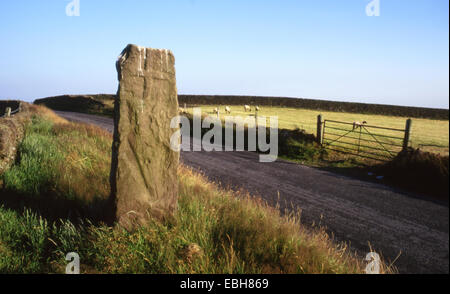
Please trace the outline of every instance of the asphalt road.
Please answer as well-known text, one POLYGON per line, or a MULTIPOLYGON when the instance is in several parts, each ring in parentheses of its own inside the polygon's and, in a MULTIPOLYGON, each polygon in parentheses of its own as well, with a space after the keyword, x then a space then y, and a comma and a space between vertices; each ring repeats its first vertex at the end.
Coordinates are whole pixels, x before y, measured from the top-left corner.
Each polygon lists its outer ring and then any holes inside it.
MULTIPOLYGON (((340 241, 350 242, 350 246, 362 256, 369 252, 369 242, 374 249, 388 259, 393 260, 401 253, 395 264, 401 273, 449 273, 449 210, 448 206, 430 201, 423 197, 419 197, 376 183, 367 182, 333 173, 280 160, 272 163, 260 163, 257 154, 250 152, 195 152, 181 151, 181 160, 184 164, 202 172, 210 179, 233 189, 245 189, 253 195, 259 196, 273 204, 279 202, 283 205, 300 207, 302 211, 302 222, 308 224, 321 224, 340 241)), ((56 112, 61 116, 73 121, 95 124, 112 132, 113 128, 112 119, 78 113, 56 112)))

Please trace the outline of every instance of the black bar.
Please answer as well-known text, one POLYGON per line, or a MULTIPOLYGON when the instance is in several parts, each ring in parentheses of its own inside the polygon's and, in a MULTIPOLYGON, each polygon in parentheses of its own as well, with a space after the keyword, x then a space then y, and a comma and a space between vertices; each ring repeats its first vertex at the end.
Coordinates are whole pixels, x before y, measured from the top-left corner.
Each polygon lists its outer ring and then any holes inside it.
POLYGON ((432 284, 445 286, 448 282, 448 275, 406 275, 402 274, 392 275, 310 275, 288 275, 284 274, 278 275, 191 275, 159 275, 18 275, 0 276, 3 287, 11 286, 20 291, 30 287, 46 289, 63 289, 69 285, 73 292, 86 292, 86 290, 106 292, 110 290, 124 289, 130 291, 134 287, 143 287, 143 289, 154 289, 147 291, 159 293, 158 288, 164 293, 233 293, 241 291, 260 293, 299 293, 298 289, 320 289, 323 293, 329 286, 331 291, 341 290, 348 291, 349 285, 360 284, 370 285, 372 290, 381 292, 391 285, 386 285, 382 282, 399 282, 400 287, 407 285, 414 287, 432 284), (248 288, 225 288, 225 279, 254 279, 268 279, 269 287, 265 289, 248 288), (215 282, 212 290, 196 288, 182 289, 182 283, 188 279, 195 282, 202 281, 215 282))

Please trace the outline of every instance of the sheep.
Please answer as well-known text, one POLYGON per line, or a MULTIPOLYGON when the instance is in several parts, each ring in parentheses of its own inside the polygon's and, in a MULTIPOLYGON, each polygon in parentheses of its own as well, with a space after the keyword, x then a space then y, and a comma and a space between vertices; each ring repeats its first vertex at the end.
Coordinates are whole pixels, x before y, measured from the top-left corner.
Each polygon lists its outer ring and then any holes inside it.
POLYGON ((251 107, 248 105, 244 105, 244 110, 245 112, 249 111, 250 112, 251 111, 251 107))
POLYGON ((356 121, 354 122, 353 123, 353 130, 357 129, 358 128, 362 128, 363 124, 364 125, 368 123, 365 121, 362 122, 356 121))
POLYGON ((259 106, 255 106, 255 111, 259 111, 260 109, 260 107, 259 106))
POLYGON ((231 114, 231 108, 228 106, 225 107, 225 111, 227 114, 231 114))
POLYGON ((220 116, 220 109, 217 107, 213 109, 213 113, 216 114, 217 114, 218 119, 220 116))

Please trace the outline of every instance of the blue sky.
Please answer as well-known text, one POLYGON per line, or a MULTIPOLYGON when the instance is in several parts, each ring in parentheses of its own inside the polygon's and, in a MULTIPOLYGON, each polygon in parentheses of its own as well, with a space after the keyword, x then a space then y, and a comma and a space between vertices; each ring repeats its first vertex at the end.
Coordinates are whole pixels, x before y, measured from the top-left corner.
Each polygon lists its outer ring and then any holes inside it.
POLYGON ((0 1, 0 99, 22 99, 28 101, 52 95, 73 94, 115 93, 117 89, 115 60, 128 42, 149 47, 170 49, 175 53, 178 90, 180 94, 223 94, 300 97, 347 101, 445 108, 449 108, 449 0, 380 0, 380 16, 366 16, 366 6, 371 0, 330 0, 288 1, 176 0, 156 1, 134 0, 80 0, 80 16, 68 17, 65 10, 70 0, 0 1))

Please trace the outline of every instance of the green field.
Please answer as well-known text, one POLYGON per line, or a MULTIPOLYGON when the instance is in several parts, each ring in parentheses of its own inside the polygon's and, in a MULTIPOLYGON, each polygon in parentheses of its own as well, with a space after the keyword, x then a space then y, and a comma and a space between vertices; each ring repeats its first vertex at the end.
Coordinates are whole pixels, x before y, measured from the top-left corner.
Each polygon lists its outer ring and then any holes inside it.
MULTIPOLYGON (((316 134, 317 116, 321 113, 324 119, 343 121, 351 123, 355 121, 366 121, 370 125, 392 128, 403 129, 405 128, 407 117, 401 117, 366 114, 361 114, 313 110, 293 108, 275 107, 261 107, 258 116, 278 116, 279 129, 293 129, 297 128, 304 129, 306 132, 316 134)), ((411 141, 411 147, 423 149, 421 150, 445 155, 449 154, 449 120, 435 120, 414 118, 412 126, 411 141)), ((231 106, 231 116, 238 116, 255 115, 254 109, 252 106, 252 112, 245 112, 243 106, 231 106)), ((200 107, 203 114, 215 115, 213 111, 216 106, 210 105, 197 105, 194 107, 200 107)), ((400 132, 381 131, 383 135, 402 136, 400 132)), ((225 106, 219 106, 220 114, 222 120, 225 116, 225 106)), ((187 109, 188 113, 192 113, 192 106, 187 109)))

